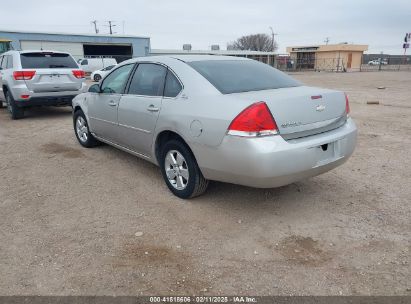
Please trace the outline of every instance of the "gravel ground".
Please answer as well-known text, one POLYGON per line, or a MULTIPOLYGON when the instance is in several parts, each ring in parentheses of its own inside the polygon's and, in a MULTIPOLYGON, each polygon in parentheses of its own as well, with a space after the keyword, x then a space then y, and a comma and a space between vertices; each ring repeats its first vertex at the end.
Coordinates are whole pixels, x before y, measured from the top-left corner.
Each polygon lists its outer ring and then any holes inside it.
POLYGON ((106 145, 93 149, 80 148, 72 131, 71 112, 66 108, 47 108, 32 110, 24 120, 11 121, 5 109, 0 110, 0 295, 191 295, 195 294, 306 295, 411 295, 410 251, 411 143, 411 73, 404 72, 338 73, 299 73, 293 75, 307 84, 344 90, 350 95, 352 115, 359 128, 358 146, 352 158, 344 165, 326 174, 277 189, 262 190, 213 182, 205 195, 187 202, 173 196, 165 186, 158 167, 106 145), (380 101, 381 105, 366 105, 366 101, 380 101))

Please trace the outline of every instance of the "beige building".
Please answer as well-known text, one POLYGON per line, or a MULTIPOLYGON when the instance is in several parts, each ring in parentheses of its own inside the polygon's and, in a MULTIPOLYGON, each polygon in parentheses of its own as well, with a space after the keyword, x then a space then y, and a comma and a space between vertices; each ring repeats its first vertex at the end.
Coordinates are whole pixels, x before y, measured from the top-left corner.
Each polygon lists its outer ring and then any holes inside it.
POLYGON ((368 45, 344 44, 315 45, 313 46, 301 46, 287 47, 287 51, 290 55, 290 59, 292 60, 294 69, 311 69, 321 71, 359 71, 361 67, 362 57, 364 51, 368 50, 368 45))

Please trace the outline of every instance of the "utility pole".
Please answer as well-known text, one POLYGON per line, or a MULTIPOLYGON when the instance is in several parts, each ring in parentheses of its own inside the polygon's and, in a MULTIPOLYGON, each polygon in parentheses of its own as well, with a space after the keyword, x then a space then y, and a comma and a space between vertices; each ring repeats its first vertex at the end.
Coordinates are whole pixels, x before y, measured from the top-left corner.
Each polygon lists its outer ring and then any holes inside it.
POLYGON ((97 27, 97 20, 90 21, 92 22, 90 23, 94 24, 95 33, 98 34, 99 32, 99 31, 97 27))
POLYGON ((117 26, 116 25, 112 23, 115 21, 107 21, 109 25, 108 24, 110 36, 111 35, 113 34, 113 27, 117 26))
POLYGON ((272 42, 271 40, 272 44, 272 50, 274 53, 275 47, 275 36, 279 34, 275 33, 274 34, 273 28, 270 26, 269 28, 271 32, 272 38, 272 42))
POLYGON ((329 37, 325 37, 327 38, 323 41, 326 43, 327 46, 330 40, 330 38, 329 37))

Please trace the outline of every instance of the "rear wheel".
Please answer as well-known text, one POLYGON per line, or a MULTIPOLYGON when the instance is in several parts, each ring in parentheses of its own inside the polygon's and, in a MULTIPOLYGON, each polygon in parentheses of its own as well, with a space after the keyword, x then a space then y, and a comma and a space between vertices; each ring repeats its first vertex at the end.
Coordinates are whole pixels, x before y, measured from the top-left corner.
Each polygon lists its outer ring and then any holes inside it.
POLYGON ((95 82, 99 82, 102 78, 101 75, 97 74, 94 75, 94 80, 95 82))
POLYGON ((14 120, 19 119, 24 117, 24 110, 16 105, 15 101, 10 92, 6 91, 5 94, 6 99, 7 107, 12 119, 14 120))
POLYGON ((98 145, 99 142, 98 142, 90 132, 86 118, 84 114, 81 110, 78 110, 74 113, 73 120, 75 134, 80 144, 85 147, 90 148, 98 145))
POLYGON ((171 140, 165 144, 161 152, 160 161, 160 166, 164 180, 172 193, 177 196, 184 199, 195 197, 204 193, 207 188, 209 181, 204 178, 190 149, 183 143, 177 140, 171 140))

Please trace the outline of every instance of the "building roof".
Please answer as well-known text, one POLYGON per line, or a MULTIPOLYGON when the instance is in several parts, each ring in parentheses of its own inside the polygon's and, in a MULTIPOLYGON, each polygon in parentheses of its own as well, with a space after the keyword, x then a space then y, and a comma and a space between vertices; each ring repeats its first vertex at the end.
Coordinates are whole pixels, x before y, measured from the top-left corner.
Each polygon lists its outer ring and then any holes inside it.
POLYGON ((151 49, 151 54, 156 55, 174 54, 179 55, 225 55, 230 56, 237 55, 241 56, 248 55, 276 55, 276 53, 274 52, 253 51, 243 50, 191 50, 191 51, 171 49, 151 49))
POLYGON ((76 36, 97 37, 102 37, 123 38, 149 38, 151 37, 144 36, 124 35, 112 34, 114 35, 106 34, 99 34, 79 33, 75 33, 55 32, 50 32, 30 31, 24 31, 10 30, 6 30, 0 29, 0 33, 9 33, 28 34, 32 34, 51 35, 55 35, 72 36, 76 36))
POLYGON ((363 52, 368 50, 368 45, 350 44, 343 43, 339 44, 317 45, 295 46, 287 47, 287 51, 288 53, 293 52, 320 52, 341 51, 359 51, 363 52))

